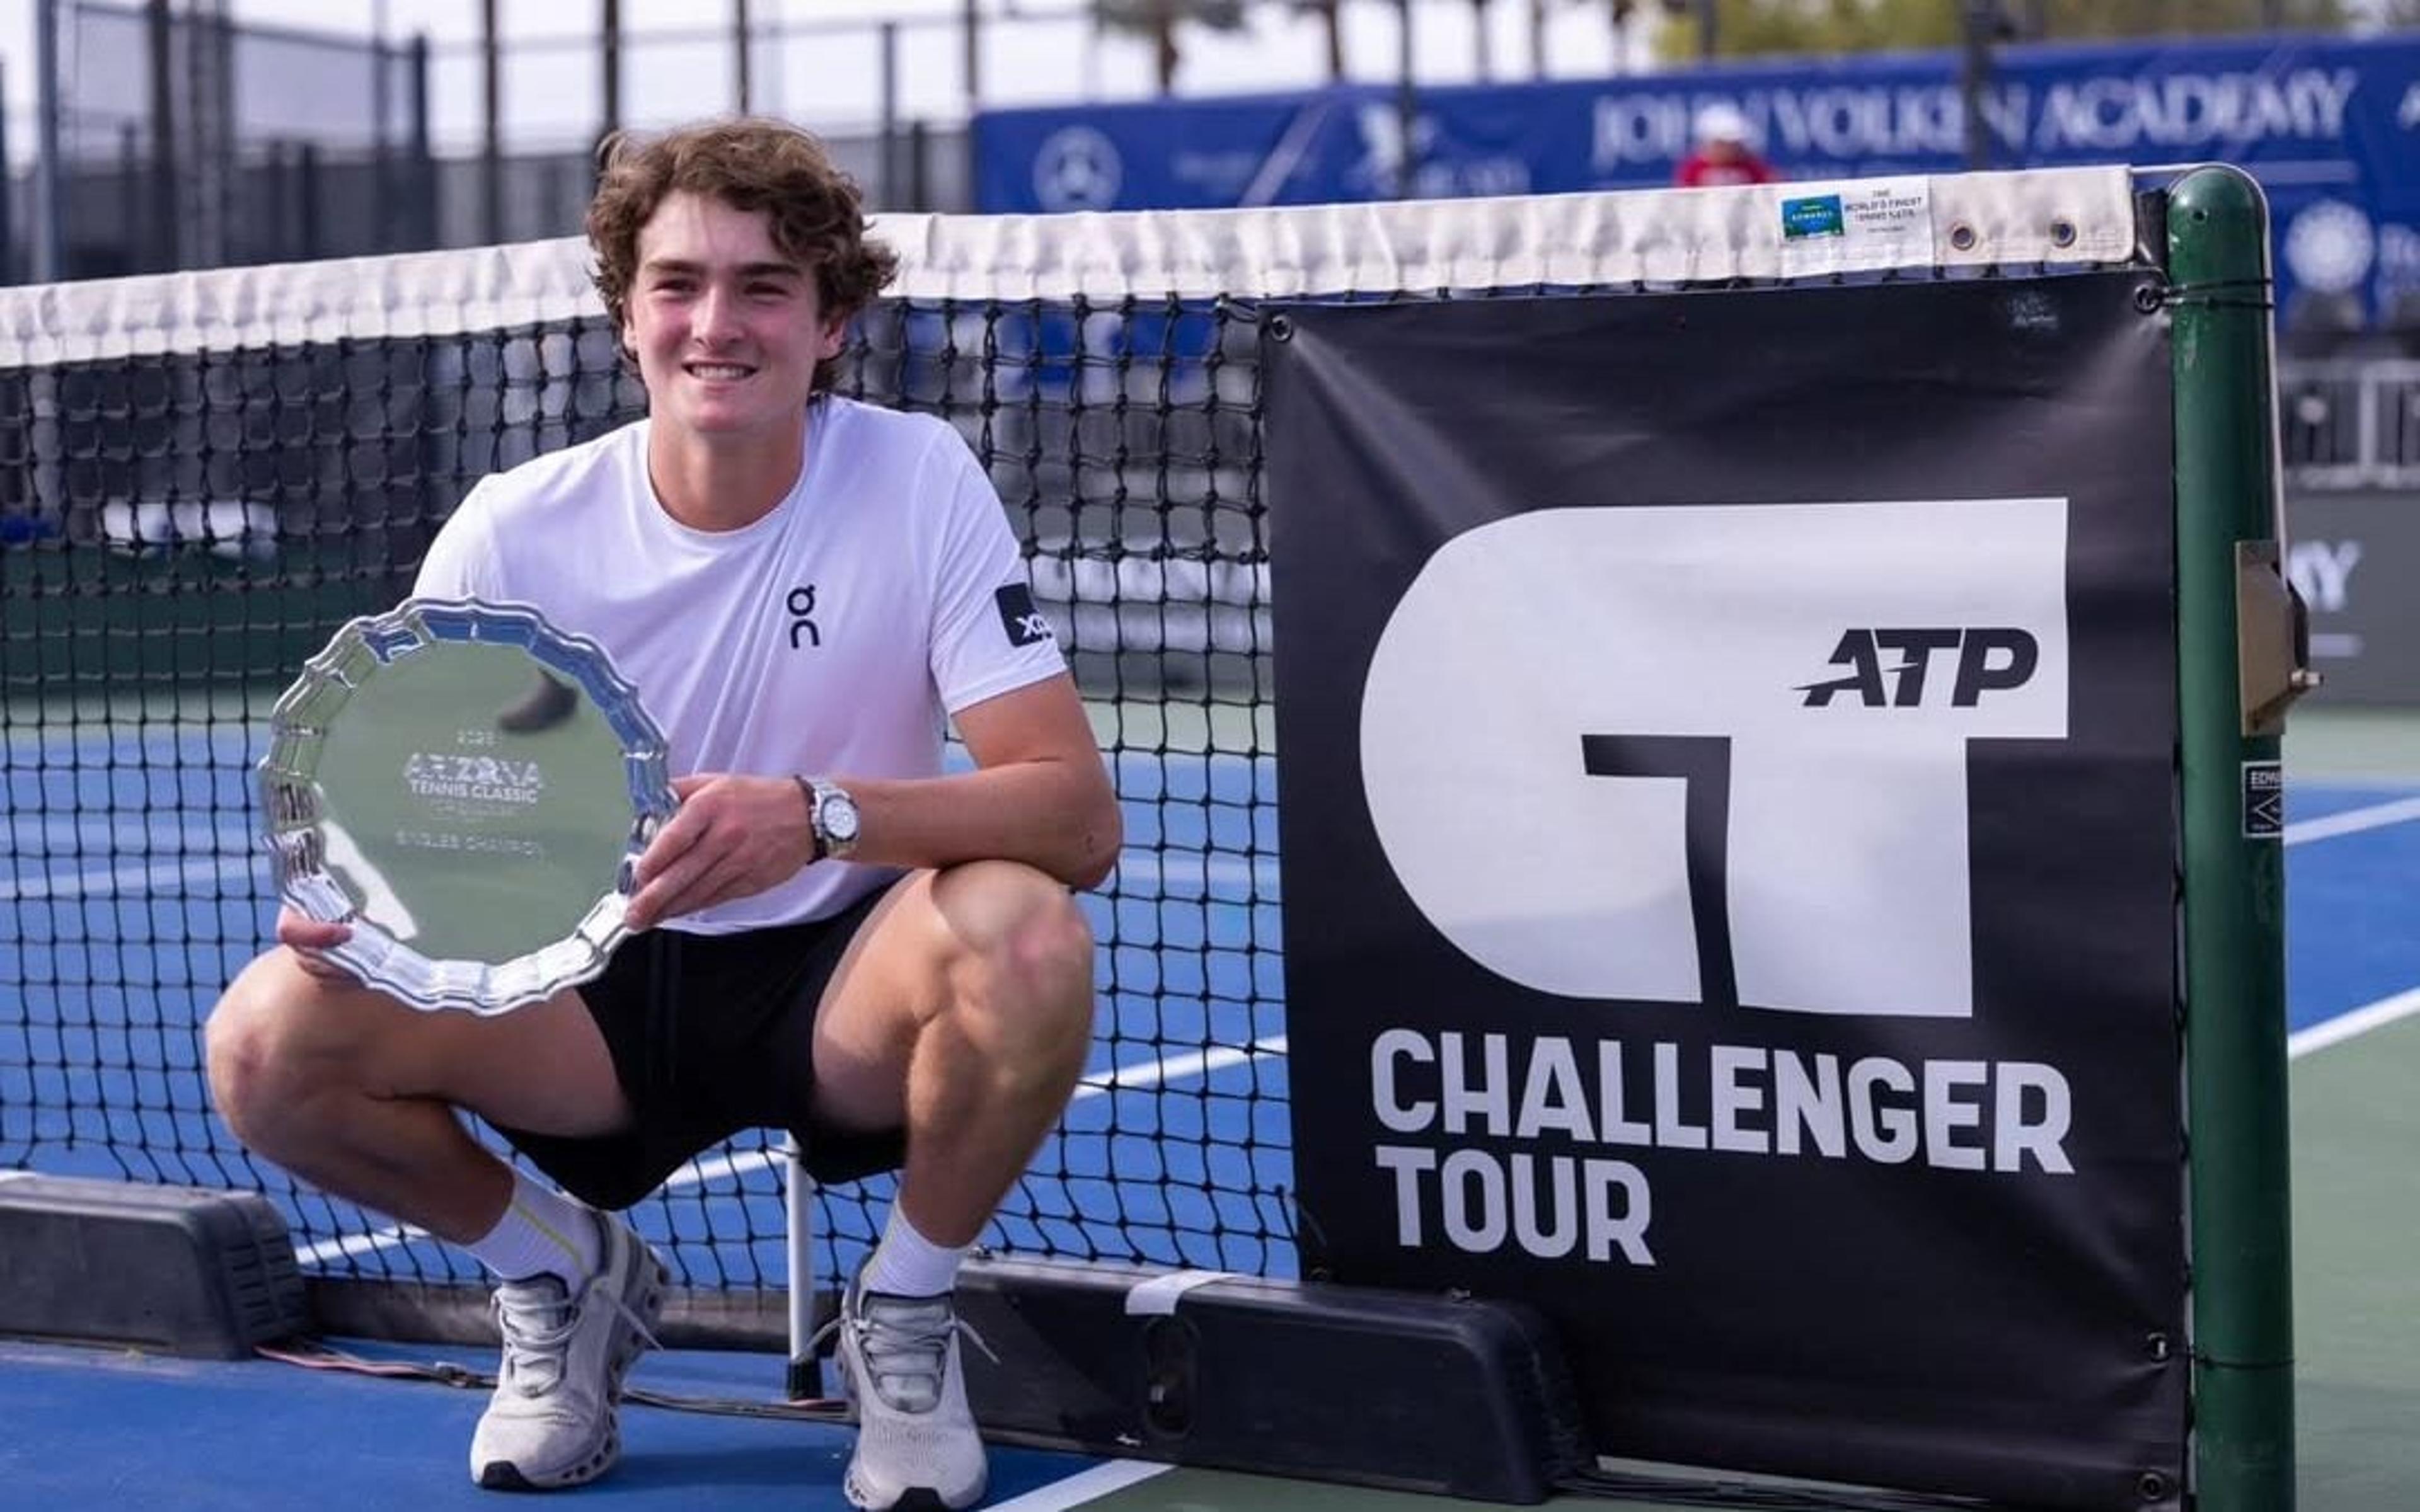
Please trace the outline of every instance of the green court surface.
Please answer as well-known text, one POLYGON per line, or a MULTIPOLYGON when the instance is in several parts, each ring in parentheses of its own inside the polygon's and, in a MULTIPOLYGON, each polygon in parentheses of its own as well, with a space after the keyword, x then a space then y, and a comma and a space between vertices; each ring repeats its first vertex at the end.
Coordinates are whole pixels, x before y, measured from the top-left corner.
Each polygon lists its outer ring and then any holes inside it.
POLYGON ((2343 708, 2324 706, 2295 710, 2290 718, 2284 747, 2290 779, 2311 782, 2371 781, 2404 785, 2420 783, 2420 713, 2397 709, 2363 707, 2343 708))
POLYGON ((2348 1041, 2308 1052, 2297 1060, 2292 1074, 2298 1411, 2301 1504, 2307 1512, 2356 1512, 2420 1506, 2420 1164, 2412 1156, 2420 1147, 2420 1018, 2407 1017, 2348 1041))

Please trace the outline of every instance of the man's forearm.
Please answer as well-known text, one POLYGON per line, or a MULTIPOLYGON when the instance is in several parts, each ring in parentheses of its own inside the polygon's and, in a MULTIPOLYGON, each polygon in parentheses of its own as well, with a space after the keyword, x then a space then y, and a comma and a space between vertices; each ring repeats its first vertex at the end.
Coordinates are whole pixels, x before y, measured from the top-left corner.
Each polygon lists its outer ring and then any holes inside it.
POLYGON ((981 858, 1023 861, 1078 888, 1097 886, 1114 865, 1122 841, 1120 813, 1105 775, 1096 765, 1041 759, 931 779, 856 779, 845 773, 814 773, 845 788, 860 808, 861 835, 852 859, 883 865, 934 869, 981 858))

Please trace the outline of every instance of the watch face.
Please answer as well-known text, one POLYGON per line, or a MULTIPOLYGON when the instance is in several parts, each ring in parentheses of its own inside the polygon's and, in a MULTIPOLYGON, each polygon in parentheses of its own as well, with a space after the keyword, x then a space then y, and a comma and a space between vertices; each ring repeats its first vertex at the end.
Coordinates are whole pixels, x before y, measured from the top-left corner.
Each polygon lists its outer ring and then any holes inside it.
POLYGON ((821 817, 824 828, 835 843, 845 843, 856 839, 859 825, 859 814, 853 801, 841 794, 826 796, 821 807, 821 817))

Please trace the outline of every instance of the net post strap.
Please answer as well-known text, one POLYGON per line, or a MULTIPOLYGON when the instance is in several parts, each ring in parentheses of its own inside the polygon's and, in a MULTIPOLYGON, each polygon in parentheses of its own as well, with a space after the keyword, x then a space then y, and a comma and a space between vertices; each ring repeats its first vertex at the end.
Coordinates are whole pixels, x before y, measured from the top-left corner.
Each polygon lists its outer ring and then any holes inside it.
POLYGON ((783 1142, 788 1354, 794 1382, 812 1360, 814 1327, 814 1250, 815 1235, 816 1181, 804 1164, 800 1148, 794 1136, 785 1136, 783 1142))

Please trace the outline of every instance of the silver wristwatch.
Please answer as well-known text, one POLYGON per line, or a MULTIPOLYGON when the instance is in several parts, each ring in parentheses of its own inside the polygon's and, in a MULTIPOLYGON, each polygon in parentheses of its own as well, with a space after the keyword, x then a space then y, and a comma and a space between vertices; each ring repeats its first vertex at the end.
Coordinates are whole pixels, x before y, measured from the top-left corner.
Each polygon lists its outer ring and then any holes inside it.
POLYGON ((860 834, 860 813, 854 799, 844 788, 823 779, 801 777, 797 779, 806 791, 814 845, 814 860, 846 859, 855 852, 860 834))

